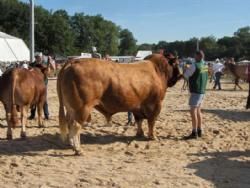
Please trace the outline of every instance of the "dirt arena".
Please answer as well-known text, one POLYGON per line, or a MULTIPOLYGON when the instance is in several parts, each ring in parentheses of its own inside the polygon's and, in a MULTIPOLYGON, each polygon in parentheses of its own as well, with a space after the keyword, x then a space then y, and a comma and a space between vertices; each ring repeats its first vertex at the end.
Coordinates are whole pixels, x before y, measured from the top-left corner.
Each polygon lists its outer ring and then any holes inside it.
MULTIPOLYGON (((50 80, 49 85, 49 105, 51 120, 46 122, 46 128, 38 128, 35 121, 30 121, 27 130, 28 139, 20 140, 20 128, 14 129, 14 141, 5 141, 7 131, 4 112, 1 104, 0 109, 0 168, 0 187, 21 188, 94 187, 137 187, 145 188, 162 187, 166 188, 171 187, 199 187, 238 188, 250 187, 250 111, 245 109, 247 94, 247 85, 244 85, 245 91, 232 91, 233 84, 223 84, 225 91, 208 91, 204 104, 204 138, 190 141, 183 141, 182 136, 189 134, 191 127, 191 121, 187 106, 188 96, 188 91, 181 92, 182 81, 173 88, 169 89, 166 95, 162 111, 159 117, 155 128, 159 141, 136 140, 134 136, 137 128, 130 126, 125 126, 127 119, 126 113, 121 113, 113 116, 113 126, 106 126, 103 115, 93 111, 93 125, 83 128, 81 138, 82 142, 83 156, 73 156, 73 151, 62 144, 60 140, 58 126, 58 103, 56 91, 56 81, 50 80)), ((145 123, 144 128, 147 134, 147 127, 145 123)))

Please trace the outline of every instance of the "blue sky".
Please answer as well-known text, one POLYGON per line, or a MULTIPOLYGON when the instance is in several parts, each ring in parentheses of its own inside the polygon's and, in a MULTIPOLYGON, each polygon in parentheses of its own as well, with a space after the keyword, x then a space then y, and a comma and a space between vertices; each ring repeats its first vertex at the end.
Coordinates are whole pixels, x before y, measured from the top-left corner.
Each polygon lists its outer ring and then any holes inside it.
MULTIPOLYGON (((218 38, 224 36, 232 36, 233 34, 238 28, 250 25, 250 0, 35 0, 35 3, 44 7, 50 10, 65 9, 72 15, 76 12, 83 12, 86 14, 93 15, 100 14, 105 18, 110 20, 121 26, 123 28, 127 28, 132 31, 139 44, 145 42, 152 43, 156 43, 161 40, 171 41, 180 40, 187 40, 192 37, 199 37, 212 35, 218 38)), ((25 2, 29 0, 21 0, 25 2)))

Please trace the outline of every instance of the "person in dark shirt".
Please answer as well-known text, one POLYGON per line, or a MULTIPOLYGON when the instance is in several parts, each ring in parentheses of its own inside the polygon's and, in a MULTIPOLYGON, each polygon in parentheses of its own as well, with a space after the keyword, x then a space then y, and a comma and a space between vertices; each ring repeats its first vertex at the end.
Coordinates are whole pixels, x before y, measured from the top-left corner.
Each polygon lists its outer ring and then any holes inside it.
MULTIPOLYGON (((43 59, 43 54, 40 52, 39 52, 35 54, 35 61, 29 64, 29 67, 33 68, 37 66, 42 65, 49 68, 49 62, 45 62, 43 59)), ((48 79, 46 76, 44 80, 46 87, 46 100, 43 107, 44 115, 45 119, 48 120, 49 120, 49 114, 47 98, 47 91, 48 79)), ((35 105, 31 107, 31 115, 29 116, 29 120, 31 120, 35 118, 36 110, 36 105, 35 105)))

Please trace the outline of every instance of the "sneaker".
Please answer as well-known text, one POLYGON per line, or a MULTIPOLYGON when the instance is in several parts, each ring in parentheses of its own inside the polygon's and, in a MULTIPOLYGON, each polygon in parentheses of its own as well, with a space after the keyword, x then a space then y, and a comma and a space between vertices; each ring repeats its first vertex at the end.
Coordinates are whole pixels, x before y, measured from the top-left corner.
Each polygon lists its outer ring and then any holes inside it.
POLYGON ((198 129, 197 132, 198 137, 202 137, 202 130, 200 129, 198 129))
POLYGON ((197 132, 195 132, 193 131, 189 136, 185 136, 184 139, 184 140, 197 139, 198 137, 198 136, 197 132))

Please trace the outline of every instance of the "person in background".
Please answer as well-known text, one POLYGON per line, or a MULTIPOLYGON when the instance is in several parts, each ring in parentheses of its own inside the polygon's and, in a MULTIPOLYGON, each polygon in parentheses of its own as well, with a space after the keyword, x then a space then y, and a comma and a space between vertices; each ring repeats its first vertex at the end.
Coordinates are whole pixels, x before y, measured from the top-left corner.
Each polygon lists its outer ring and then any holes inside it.
POLYGON ((215 83, 213 89, 216 89, 218 85, 218 89, 220 90, 222 89, 221 86, 221 81, 220 83, 221 77, 223 74, 224 65, 218 60, 220 59, 217 59, 215 64, 213 66, 213 71, 215 78, 215 83))
POLYGON ((55 57, 53 55, 49 55, 48 58, 49 66, 50 68, 53 72, 53 76, 56 76, 56 64, 55 57))
POLYGON ((0 77, 1 77, 3 73, 1 69, 0 70, 0 77))
POLYGON ((204 99, 207 84, 208 78, 208 66, 205 64, 204 59, 204 55, 203 51, 200 50, 195 53, 195 62, 191 64, 188 69, 184 72, 184 77, 189 83, 190 98, 189 100, 190 112, 192 120, 192 131, 190 135, 184 137, 185 140, 192 139, 197 139, 198 137, 202 137, 202 117, 201 106, 204 99))
POLYGON ((131 125, 132 123, 133 117, 133 113, 132 112, 128 112, 128 120, 127 125, 131 125))
MULTIPOLYGON (((35 52, 35 61, 29 64, 31 65, 28 65, 32 68, 36 67, 38 65, 42 65, 49 68, 49 62, 50 64, 49 60, 50 61, 48 58, 48 62, 45 62, 43 58, 43 54, 41 52, 37 52, 36 54, 35 52)), ((46 100, 43 107, 44 115, 45 119, 48 120, 49 120, 49 113, 47 99, 47 91, 48 79, 46 76, 44 81, 46 86, 46 100)), ((36 108, 35 104, 32 108, 31 106, 31 114, 28 119, 31 120, 35 118, 36 108)))
POLYGON ((112 61, 109 54, 106 54, 104 58, 104 60, 111 61, 112 61))
POLYGON ((21 67, 25 69, 28 69, 29 67, 26 61, 22 63, 21 67))
POLYGON ((159 54, 164 55, 164 49, 159 49, 159 54))
POLYGON ((92 58, 101 59, 102 59, 102 58, 101 54, 97 52, 97 48, 96 47, 92 47, 92 58))

